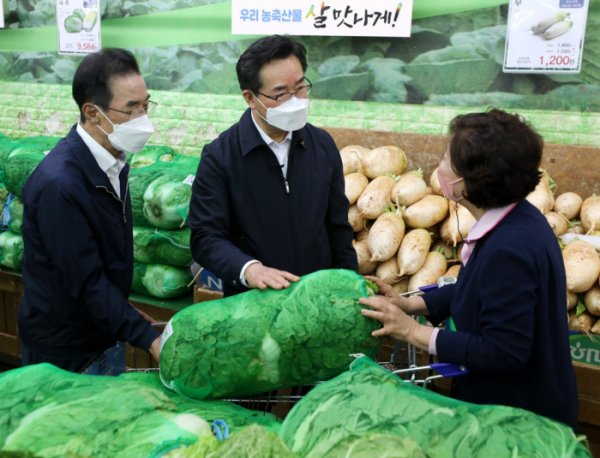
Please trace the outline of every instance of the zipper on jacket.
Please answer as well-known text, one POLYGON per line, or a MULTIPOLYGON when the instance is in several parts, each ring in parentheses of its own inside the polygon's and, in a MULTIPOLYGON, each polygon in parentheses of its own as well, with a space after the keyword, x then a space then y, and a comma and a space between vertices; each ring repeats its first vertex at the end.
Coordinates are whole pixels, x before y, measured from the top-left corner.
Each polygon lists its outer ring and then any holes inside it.
POLYGON ((286 178, 285 180, 285 185, 287 193, 288 195, 290 191, 289 187, 289 184, 286 178))
POLYGON ((126 207, 125 203, 128 193, 128 188, 129 184, 128 180, 129 176, 129 172, 128 171, 127 182, 126 187, 125 198, 122 200, 105 186, 96 186, 97 189, 103 189, 117 200, 122 203, 122 211, 124 223, 127 223, 126 218, 126 207))

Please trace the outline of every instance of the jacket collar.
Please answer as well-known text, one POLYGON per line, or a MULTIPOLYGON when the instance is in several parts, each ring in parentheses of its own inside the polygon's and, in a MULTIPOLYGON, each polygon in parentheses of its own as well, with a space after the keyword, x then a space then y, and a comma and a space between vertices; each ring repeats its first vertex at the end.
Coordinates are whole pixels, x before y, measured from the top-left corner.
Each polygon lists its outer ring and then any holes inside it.
POLYGON ((68 144, 74 156, 79 163, 84 173, 94 187, 102 186, 112 190, 112 186, 105 172, 102 171, 90 150, 78 133, 76 127, 78 125, 74 125, 66 138, 68 144))
MULTIPOLYGON (((242 149, 242 156, 244 157, 256 148, 260 146, 267 146, 256 127, 252 118, 251 108, 248 108, 241 117, 239 123, 239 130, 242 149)), ((303 139, 304 135, 305 127, 292 133, 292 145, 299 144, 304 147, 303 139)))

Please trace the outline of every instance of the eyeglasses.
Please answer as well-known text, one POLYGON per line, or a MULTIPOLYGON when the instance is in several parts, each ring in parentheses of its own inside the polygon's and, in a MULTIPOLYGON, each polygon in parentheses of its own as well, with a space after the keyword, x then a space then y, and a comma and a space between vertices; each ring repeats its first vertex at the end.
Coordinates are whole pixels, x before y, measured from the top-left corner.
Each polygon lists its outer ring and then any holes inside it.
POLYGON ((151 116, 155 111, 158 104, 155 102, 148 100, 148 106, 144 107, 138 108, 132 111, 123 111, 108 107, 108 110, 116 111, 125 114, 130 115, 131 120, 139 118, 145 115, 151 116))
POLYGON ((295 92, 289 93, 281 93, 274 96, 270 96, 257 91, 257 93, 261 95, 277 102, 286 102, 290 100, 294 96, 298 97, 299 96, 303 97, 308 95, 313 85, 305 76, 304 80, 308 83, 298 88, 295 92))

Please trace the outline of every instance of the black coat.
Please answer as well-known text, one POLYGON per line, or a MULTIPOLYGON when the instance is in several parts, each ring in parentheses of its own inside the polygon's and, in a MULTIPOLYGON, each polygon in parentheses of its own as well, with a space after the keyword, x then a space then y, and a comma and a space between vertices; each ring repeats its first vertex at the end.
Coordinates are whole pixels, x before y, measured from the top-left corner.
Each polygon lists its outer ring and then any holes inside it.
POLYGON ((458 283, 424 295, 424 299, 434 324, 451 315, 458 331, 440 331, 436 341, 437 353, 441 362, 464 365, 471 370, 468 375, 455 378, 455 396, 461 400, 478 404, 497 404, 522 408, 560 421, 576 429, 578 413, 578 401, 575 375, 571 360, 566 313, 566 276, 561 251, 555 236, 543 214, 524 199, 492 230, 478 241, 465 267, 461 269, 458 283))
POLYGON ((159 334, 128 302, 133 273, 133 244, 131 206, 127 184, 129 165, 124 167, 120 175, 122 201, 118 198, 106 174, 101 170, 91 152, 74 128, 40 163, 25 183, 23 190, 24 215, 22 228, 25 248, 23 258, 24 295, 18 313, 18 322, 20 337, 32 351, 42 356, 67 359, 76 359, 95 355, 114 345, 118 341, 126 341, 147 350, 159 334))
POLYGON ((262 139, 251 118, 251 111, 247 109, 240 121, 203 148, 202 157, 194 183, 188 223, 192 231, 191 246, 195 261, 225 281, 225 295, 237 294, 246 290, 240 283, 240 271, 248 261, 256 259, 268 267, 284 270, 300 276, 320 270, 334 268, 358 270, 357 257, 352 245, 353 231, 348 222, 349 203, 345 195, 343 168, 337 147, 328 133, 309 124, 293 133, 289 155, 287 177, 283 176, 282 170, 275 155, 262 139))

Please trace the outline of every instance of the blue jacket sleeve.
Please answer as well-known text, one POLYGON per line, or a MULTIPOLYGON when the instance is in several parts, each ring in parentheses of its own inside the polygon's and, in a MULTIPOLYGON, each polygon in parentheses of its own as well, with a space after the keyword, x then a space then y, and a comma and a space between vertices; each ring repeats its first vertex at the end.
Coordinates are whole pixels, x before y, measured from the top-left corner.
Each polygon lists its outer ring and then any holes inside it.
POLYGON ((202 266, 229 284, 239 288, 241 271, 244 265, 254 259, 233 244, 228 238, 230 226, 230 214, 229 191, 226 174, 208 145, 203 148, 202 156, 193 187, 188 224, 191 230, 191 248, 194 259, 202 266))
POLYGON ((428 312, 428 319, 434 326, 438 326, 442 321, 448 318, 451 314, 450 306, 454 296, 455 284, 451 284, 430 292, 423 296, 428 312))
POLYGON ((332 182, 329 195, 326 223, 332 255, 332 267, 338 269, 345 269, 358 271, 358 262, 356 252, 352 244, 354 233, 352 228, 348 221, 349 202, 345 194, 345 181, 343 173, 343 164, 337 147, 330 137, 331 146, 329 147, 333 162, 333 171, 332 182))
POLYGON ((147 351, 159 334, 131 305, 121 291, 107 279, 95 237, 77 200, 73 195, 73 191, 62 183, 54 181, 49 183, 41 195, 36 218, 38 222, 42 239, 51 260, 64 282, 64 286, 72 297, 77 298, 90 315, 97 326, 116 340, 128 342, 147 351))
POLYGON ((490 280, 480 282, 480 287, 477 293, 481 306, 479 317, 482 331, 481 335, 462 332, 440 331, 436 341, 438 356, 440 361, 463 365, 474 370, 492 373, 514 373, 524 369, 532 353, 535 309, 537 303, 538 273, 534 263, 516 250, 506 249, 498 249, 488 257, 491 261, 481 268, 480 278, 490 280))

